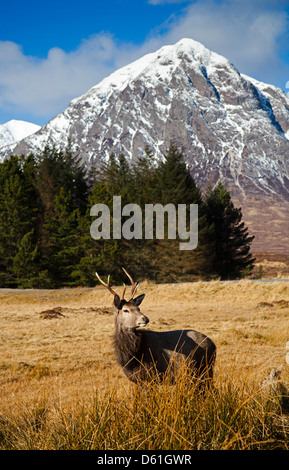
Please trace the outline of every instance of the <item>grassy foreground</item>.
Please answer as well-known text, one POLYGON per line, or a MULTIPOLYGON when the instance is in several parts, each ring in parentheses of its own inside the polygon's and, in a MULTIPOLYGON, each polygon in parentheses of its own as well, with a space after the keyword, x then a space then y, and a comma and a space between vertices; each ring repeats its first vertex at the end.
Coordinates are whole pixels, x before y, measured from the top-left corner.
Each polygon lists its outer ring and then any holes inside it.
POLYGON ((128 382, 114 361, 111 343, 114 321, 110 308, 111 302, 110 294, 103 289, 65 289, 57 291, 21 292, 0 291, 0 394, 0 449, 139 449, 143 450, 236 449, 289 449, 289 415, 280 407, 280 400, 261 387, 261 383, 273 367, 283 366, 283 382, 288 384, 289 373, 286 361, 286 344, 289 339, 289 282, 254 282, 223 283, 217 282, 173 285, 156 285, 144 282, 139 290, 147 293, 141 310, 150 317, 150 329, 161 330, 184 328, 193 328, 208 334, 217 344, 217 356, 214 387, 204 395, 200 394, 184 372, 176 385, 149 385, 141 389, 128 382))

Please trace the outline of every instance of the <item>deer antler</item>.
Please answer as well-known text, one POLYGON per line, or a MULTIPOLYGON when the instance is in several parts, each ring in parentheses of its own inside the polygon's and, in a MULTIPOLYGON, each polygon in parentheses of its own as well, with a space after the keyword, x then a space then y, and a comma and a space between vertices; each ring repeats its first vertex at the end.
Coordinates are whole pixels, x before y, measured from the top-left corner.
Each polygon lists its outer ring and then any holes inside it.
POLYGON ((124 287, 122 296, 121 300, 123 300, 125 295, 126 287, 124 283, 124 287))
POLYGON ((110 275, 108 275, 108 279, 106 284, 100 277, 97 272, 95 273, 97 277, 101 284, 105 286, 109 291, 110 292, 114 295, 118 295, 110 286, 110 275))
POLYGON ((130 300, 133 299, 134 296, 139 285, 139 284, 134 282, 132 278, 125 269, 125 268, 122 267, 123 270, 130 280, 131 282, 131 296, 130 300))
MULTIPOLYGON (((110 286, 110 275, 108 275, 108 279, 106 284, 100 277, 96 271, 95 273, 100 283, 109 290, 109 292, 113 294, 114 295, 118 295, 110 286)), ((135 283, 132 278, 127 272, 124 268, 122 268, 126 274, 129 278, 131 282, 132 287, 131 290, 131 296, 130 300, 134 298, 133 297, 138 287, 138 283, 135 283)), ((122 293, 121 301, 122 300, 123 300, 125 295, 126 287, 124 283, 123 295, 122 293)))

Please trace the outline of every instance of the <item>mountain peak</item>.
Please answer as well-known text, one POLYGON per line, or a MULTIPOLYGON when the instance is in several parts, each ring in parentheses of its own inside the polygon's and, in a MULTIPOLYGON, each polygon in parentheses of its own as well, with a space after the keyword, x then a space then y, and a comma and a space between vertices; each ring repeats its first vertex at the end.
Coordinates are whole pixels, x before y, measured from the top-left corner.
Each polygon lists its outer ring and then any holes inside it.
POLYGON ((181 61, 188 61, 196 66, 200 66, 206 67, 210 65, 213 66, 232 65, 226 58, 216 53, 212 52, 199 42, 188 38, 184 38, 173 45, 167 45, 162 47, 155 52, 149 53, 127 65, 120 68, 104 79, 81 96, 72 100, 70 104, 75 105, 78 101, 83 99, 85 96, 94 95, 98 93, 107 95, 109 93, 115 93, 124 89, 127 85, 135 80, 140 76, 155 77, 165 79, 168 74, 169 79, 172 71, 180 65, 181 61))
POLYGON ((38 131, 41 127, 35 124, 26 121, 18 120, 10 120, 4 124, 0 125, 0 147, 8 145, 14 144, 31 135, 38 131))
POLYGON ((191 54, 198 60, 210 61, 212 58, 219 62, 228 63, 228 59, 212 51, 207 48, 201 43, 190 38, 183 38, 176 43, 175 45, 165 46, 158 51, 166 51, 187 52, 191 54))

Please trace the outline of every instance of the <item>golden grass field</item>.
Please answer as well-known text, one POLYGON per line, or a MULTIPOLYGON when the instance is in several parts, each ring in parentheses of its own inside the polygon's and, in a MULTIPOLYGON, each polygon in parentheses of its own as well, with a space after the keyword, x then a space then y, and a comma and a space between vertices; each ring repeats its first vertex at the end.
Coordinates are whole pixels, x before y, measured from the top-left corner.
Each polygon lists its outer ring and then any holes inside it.
MULTIPOLYGON (((80 444, 52 444, 47 437, 49 420, 54 423, 62 417, 79 413, 79 406, 89 409, 95 395, 126 402, 131 400, 136 386, 129 383, 115 362, 111 341, 114 328, 114 317, 111 309, 112 295, 101 287, 93 289, 82 288, 40 291, 17 291, 1 290, 0 295, 0 387, 1 393, 0 416, 3 441, 2 448, 81 448, 80 444), (21 425, 34 410, 45 409, 46 429, 43 437, 35 424, 29 424, 30 430, 19 436, 21 425), (54 309, 61 313, 46 319, 42 311, 54 309), (3 434, 9 426, 14 429, 7 438, 3 434)), ((217 357, 215 369, 215 385, 219 390, 227 383, 243 389, 245 384, 254 393, 258 393, 261 383, 273 367, 283 365, 282 376, 285 383, 289 384, 289 366, 286 362, 286 344, 289 340, 289 282, 275 281, 267 282, 242 280, 238 282, 205 282, 157 285, 149 282, 142 283, 138 292, 147 294, 140 309, 150 318, 149 329, 160 330, 190 328, 198 330, 210 336, 217 345, 217 357)), ((145 448, 144 439, 131 437, 123 444, 105 439, 101 445, 94 440, 94 448, 112 448, 115 442, 114 448, 145 448)), ((283 431, 282 446, 288 448, 288 423, 286 415, 282 422, 283 431)), ((194 448, 187 437, 178 439, 181 448, 194 448)), ((225 446, 215 444, 215 448, 231 448, 229 442, 236 442, 239 429, 225 446)), ((279 438, 264 436, 266 442, 277 442, 279 438)), ((172 386, 170 394, 175 394, 172 386)))

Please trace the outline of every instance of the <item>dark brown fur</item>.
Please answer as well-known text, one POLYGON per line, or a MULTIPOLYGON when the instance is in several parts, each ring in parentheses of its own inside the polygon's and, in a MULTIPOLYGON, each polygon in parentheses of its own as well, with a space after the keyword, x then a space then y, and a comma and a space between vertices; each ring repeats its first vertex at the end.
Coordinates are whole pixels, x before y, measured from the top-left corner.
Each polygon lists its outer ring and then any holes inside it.
POLYGON ((120 328, 116 324, 116 329, 114 337, 114 349, 117 362, 122 367, 125 374, 129 379, 135 382, 140 378, 143 360, 144 352, 142 337, 142 332, 140 331, 129 330, 125 331, 120 328))

